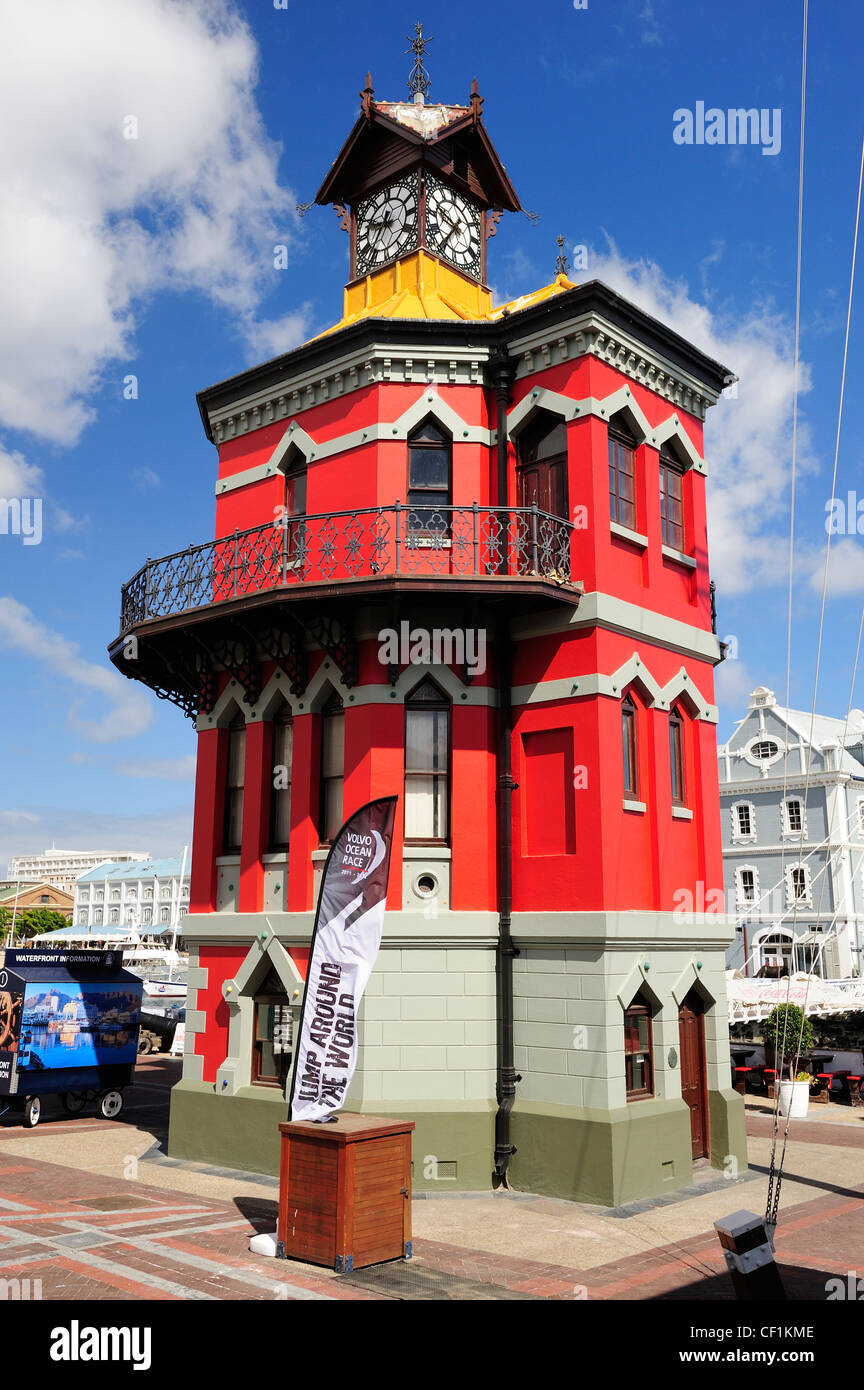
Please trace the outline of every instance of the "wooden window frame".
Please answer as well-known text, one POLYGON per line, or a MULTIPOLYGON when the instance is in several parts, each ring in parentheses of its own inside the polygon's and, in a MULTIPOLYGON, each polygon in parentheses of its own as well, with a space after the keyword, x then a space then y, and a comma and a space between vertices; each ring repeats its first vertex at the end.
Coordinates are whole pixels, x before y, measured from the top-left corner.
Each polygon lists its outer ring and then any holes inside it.
POLYGON ((678 807, 686 807, 686 774, 684 744, 684 719, 678 706, 673 706, 669 714, 669 739, 671 795, 672 805, 678 807), (677 795, 676 792, 676 777, 677 779, 677 795))
POLYGON ((403 844, 418 846, 427 845, 446 846, 450 844, 451 826, 452 766, 452 701, 431 678, 427 677, 407 695, 404 702, 405 712, 403 729, 405 754, 404 771, 404 791, 406 814, 409 783, 411 778, 431 777, 437 780, 443 777, 445 781, 445 796, 444 800, 447 829, 447 834, 442 837, 404 837, 403 844), (446 769, 441 773, 409 769, 407 765, 408 749, 408 719, 412 709, 418 711, 435 711, 447 713, 447 746, 446 769), (416 701, 412 707, 412 697, 424 684, 426 679, 438 691, 439 699, 435 701, 431 700, 416 701))
POLYGON ((631 694, 626 692, 621 702, 622 744, 622 777, 624 796, 638 800, 639 788, 638 749, 639 744, 638 727, 638 708, 631 694), (628 781, 628 761, 631 775, 628 781))
POLYGON ((651 1009, 640 993, 624 1011, 625 1088, 627 1102, 651 1098, 655 1097, 655 1073, 653 1053, 653 1022, 651 1009), (629 1021, 634 1018, 647 1020, 647 1048, 643 1051, 630 1045, 632 1037, 629 1021), (644 1056, 646 1060, 646 1072, 647 1084, 638 1088, 632 1087, 632 1072, 630 1059, 637 1055, 644 1056))
POLYGON ((283 509, 284 547, 286 560, 296 560, 306 533, 306 519, 308 512, 308 466, 306 458, 298 451, 289 467, 284 470, 283 509), (289 492, 299 479, 303 479, 303 510, 295 510, 294 498, 289 509, 289 492))
POLYGON ((271 778, 268 833, 268 852, 278 853, 289 849, 289 840, 277 841, 276 834, 278 798, 287 794, 289 810, 289 838, 290 840, 290 812, 293 781, 293 715, 289 706, 283 703, 272 722, 271 765, 271 778), (292 755, 287 788, 276 788, 274 783, 276 762, 276 729, 288 725, 292 730, 292 755))
POLYGON ((661 449, 659 461, 660 489, 661 541, 665 546, 682 554, 687 554, 687 534, 683 482, 686 469, 674 455, 661 449), (671 521, 667 514, 667 500, 676 501, 680 508, 680 522, 671 521), (665 484, 670 475, 677 478, 679 491, 677 497, 673 495, 665 484))
POLYGON ((635 440, 625 434, 610 427, 608 433, 610 521, 638 533, 638 505, 636 481, 636 453, 638 446, 635 440), (623 449, 629 457, 631 466, 632 498, 628 499, 623 497, 619 489, 619 479, 621 475, 628 476, 620 467, 619 454, 623 449), (628 505, 632 510, 632 515, 628 520, 622 517, 621 508, 628 505))
POLYGON ((451 518, 449 509, 453 507, 453 444, 452 437, 434 416, 427 416, 425 420, 413 430, 406 440, 407 455, 406 464, 406 504, 409 514, 407 520, 407 535, 413 538, 449 537, 451 532, 451 518), (411 474, 414 451, 425 451, 446 455, 447 472, 446 488, 412 484, 411 474), (443 529, 430 530, 427 524, 412 524, 411 513, 418 512, 421 517, 426 510, 435 511, 442 508, 443 529), (419 435, 430 426, 441 435, 439 441, 418 439, 419 435), (423 501, 423 492, 439 499, 437 503, 423 501))
POLYGON ((235 855, 241 853, 243 808, 245 793, 246 723, 242 715, 238 713, 228 726, 227 731, 225 780, 224 784, 222 853, 226 855, 235 855), (233 735, 243 733, 242 781, 236 786, 231 786, 231 742, 233 735), (232 795, 239 793, 241 809, 240 818, 240 843, 235 844, 229 843, 231 820, 232 795))
POLYGON ((292 1038, 292 1049, 283 1080, 278 1077, 262 1076, 260 1068, 262 1052, 260 1044, 270 1039, 258 1038, 258 1005, 270 1005, 291 1009, 291 1004, 287 993, 278 994, 272 991, 254 995, 253 1000, 253 1018, 251 1071, 250 1084, 276 1089, 284 1094, 296 1046, 296 1039, 292 1038))

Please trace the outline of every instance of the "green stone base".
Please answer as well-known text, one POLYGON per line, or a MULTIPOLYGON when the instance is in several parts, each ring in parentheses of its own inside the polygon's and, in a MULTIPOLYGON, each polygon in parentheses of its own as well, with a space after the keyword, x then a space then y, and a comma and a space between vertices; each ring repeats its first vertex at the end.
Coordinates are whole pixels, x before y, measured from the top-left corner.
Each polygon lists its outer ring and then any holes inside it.
MULTIPOLYGON (((671 1192, 692 1182, 690 1112, 682 1099, 635 1102, 611 1112, 517 1101, 511 1120, 511 1140, 517 1149, 508 1171, 513 1188, 599 1205, 614 1206, 671 1192)), ((743 1172, 747 1165, 742 1105, 734 1092, 709 1093, 712 1166, 729 1169, 729 1156, 733 1154, 737 1172, 743 1172)))
MULTIPOLYGON (((245 1088, 232 1096, 218 1096, 212 1084, 186 1080, 172 1089, 168 1152, 173 1157, 274 1175, 279 1175, 279 1123, 287 1119, 287 1104, 279 1094, 261 1093, 262 1088, 245 1088)), ((457 1102, 424 1102, 423 1109, 377 1102, 362 1107, 364 1112, 395 1119, 410 1118, 416 1124, 413 1136, 413 1186, 415 1191, 489 1190, 492 1184, 495 1102, 461 1105, 457 1102)))
MULTIPOLYGON (((511 1141, 517 1149, 507 1173, 515 1189, 611 1207, 668 1193, 693 1181, 688 1107, 680 1100, 638 1102, 611 1112, 518 1102, 511 1117, 511 1141)), ((172 1091, 168 1154, 173 1157, 274 1175, 279 1171, 279 1122, 288 1117, 284 1098, 249 1087, 232 1096, 219 1096, 211 1083, 181 1081, 172 1091)), ((365 1113, 413 1121, 413 1188, 417 1192, 487 1191, 492 1189, 495 1103, 425 1102, 422 1109, 378 1102, 361 1107, 365 1113)), ((747 1168, 743 1101, 733 1090, 709 1092, 711 1166, 735 1174, 747 1168)))

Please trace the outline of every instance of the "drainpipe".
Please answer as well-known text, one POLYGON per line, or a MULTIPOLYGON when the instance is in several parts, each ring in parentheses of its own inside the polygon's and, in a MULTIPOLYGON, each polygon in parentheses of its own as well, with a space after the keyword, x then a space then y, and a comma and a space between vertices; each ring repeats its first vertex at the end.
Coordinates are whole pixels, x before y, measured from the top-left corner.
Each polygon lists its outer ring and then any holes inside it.
MULTIPOLYGON (((512 795, 516 785, 512 776, 511 753, 512 723, 511 687, 512 683, 512 649, 508 621, 499 622, 496 645, 499 674, 499 703, 497 769, 497 885, 499 928, 496 952, 497 1046, 496 1098, 498 1107, 495 1120, 494 1185, 507 1187, 507 1168, 515 1149, 510 1140, 510 1117, 520 1076, 516 1073, 514 1054, 513 959, 518 952, 512 942, 512 795)), ((497 502, 504 512, 502 519, 503 535, 507 535, 507 407, 515 369, 512 359, 502 349, 490 363, 497 408, 497 502)), ((502 543, 501 572, 507 573, 507 545, 502 543)))

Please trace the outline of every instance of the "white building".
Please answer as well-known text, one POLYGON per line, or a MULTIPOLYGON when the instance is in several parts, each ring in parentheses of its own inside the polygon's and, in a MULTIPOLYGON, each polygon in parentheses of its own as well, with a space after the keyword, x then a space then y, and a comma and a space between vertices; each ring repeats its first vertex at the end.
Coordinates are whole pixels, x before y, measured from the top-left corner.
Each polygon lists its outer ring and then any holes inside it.
POLYGON ((189 857, 184 868, 180 857, 130 862, 104 863, 81 875, 75 883, 73 925, 80 929, 132 928, 143 933, 163 931, 180 925, 188 910, 189 894, 189 857))
POLYGON ((852 709, 848 721, 780 707, 772 690, 761 686, 752 692, 748 711, 727 743, 718 749, 726 909, 738 918, 737 936, 726 963, 751 975, 768 966, 810 970, 829 979, 862 974, 864 939, 864 712, 852 709))
POLYGON ((138 862, 149 860, 150 856, 141 851, 86 851, 57 849, 53 846, 42 855, 17 856, 9 863, 8 879, 24 882, 45 882, 69 892, 73 891, 77 879, 84 873, 102 864, 138 862))

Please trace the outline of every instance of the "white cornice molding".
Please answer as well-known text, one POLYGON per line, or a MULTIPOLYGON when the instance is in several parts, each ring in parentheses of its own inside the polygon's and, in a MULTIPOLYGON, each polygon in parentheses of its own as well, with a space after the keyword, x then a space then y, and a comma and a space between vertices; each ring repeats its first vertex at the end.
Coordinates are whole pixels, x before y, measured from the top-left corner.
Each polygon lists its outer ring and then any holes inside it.
MULTIPOLYGON (((482 385, 485 365, 492 351, 486 345, 432 347, 414 344, 374 344, 339 354, 336 340, 334 359, 324 367, 292 373, 289 368, 282 380, 207 411, 209 424, 216 445, 297 414, 327 401, 379 382, 434 384, 482 385)), ((539 328, 510 340, 510 352, 517 362, 517 378, 587 355, 595 356, 680 409, 702 420, 719 396, 710 387, 616 327, 595 312, 589 312, 551 329, 539 328)))

